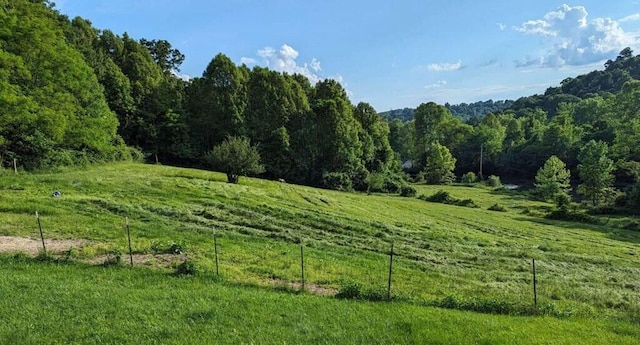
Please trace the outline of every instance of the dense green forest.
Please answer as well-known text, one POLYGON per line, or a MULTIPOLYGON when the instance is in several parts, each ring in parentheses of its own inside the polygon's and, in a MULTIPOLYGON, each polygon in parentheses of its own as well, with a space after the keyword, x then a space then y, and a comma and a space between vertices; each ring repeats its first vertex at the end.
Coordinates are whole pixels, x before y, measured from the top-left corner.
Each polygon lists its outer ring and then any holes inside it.
MULTIPOLYGON (((534 181, 538 171, 552 155, 565 164, 574 181, 586 182, 589 161, 612 160, 602 173, 612 174, 601 187, 612 193, 600 193, 596 200, 611 198, 618 194, 610 189, 614 181, 619 184, 634 184, 640 158, 640 59, 628 47, 598 71, 562 81, 560 86, 548 88, 545 93, 510 101, 490 101, 456 105, 427 103, 383 117, 369 103, 352 104, 344 88, 336 80, 323 80, 314 85, 303 75, 281 73, 262 67, 239 66, 222 53, 214 56, 200 77, 185 81, 175 75, 186 57, 165 40, 132 37, 95 28, 84 18, 69 18, 56 11, 52 3, 42 0, 0 0, 0 160, 6 168, 16 159, 20 167, 28 170, 115 160, 143 159, 152 162, 219 169, 208 158, 214 147, 230 137, 244 137, 257 149, 261 162, 260 176, 337 189, 398 192, 406 179, 401 163, 411 159, 410 173, 429 183, 446 183, 468 172, 534 181)), ((640 195, 637 187, 627 193, 624 203, 640 195)))
MULTIPOLYGON (((489 100, 485 101, 480 101, 472 103, 467 103, 453 104, 445 103, 444 105, 453 115, 461 118, 464 120, 468 120, 476 118, 481 118, 489 113, 501 111, 508 108, 513 104, 513 100, 502 100, 498 101, 489 100)), ((415 109, 411 108, 404 108, 402 109, 396 109, 380 113, 380 115, 390 121, 398 118, 405 121, 409 121, 413 119, 415 109)))

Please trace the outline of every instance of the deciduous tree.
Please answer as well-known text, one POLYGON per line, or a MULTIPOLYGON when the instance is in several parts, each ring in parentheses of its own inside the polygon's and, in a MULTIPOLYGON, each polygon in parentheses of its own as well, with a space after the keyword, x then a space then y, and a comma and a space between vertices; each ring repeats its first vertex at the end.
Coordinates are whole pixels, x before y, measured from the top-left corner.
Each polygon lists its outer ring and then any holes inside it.
POLYGON ((583 147, 578 156, 579 163, 578 167, 579 175, 582 181, 578 188, 578 192, 583 195, 586 199, 590 200, 594 206, 597 206, 603 199, 607 190, 610 188, 614 180, 612 172, 614 168, 613 161, 607 157, 608 151, 608 146, 604 143, 591 140, 583 147))

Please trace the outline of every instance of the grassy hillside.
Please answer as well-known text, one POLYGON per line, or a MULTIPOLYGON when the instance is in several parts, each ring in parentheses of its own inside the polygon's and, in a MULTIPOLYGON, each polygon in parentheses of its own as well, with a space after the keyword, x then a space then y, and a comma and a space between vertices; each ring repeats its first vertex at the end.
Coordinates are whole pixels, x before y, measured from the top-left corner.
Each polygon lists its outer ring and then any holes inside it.
POLYGON ((6 344, 67 344, 74 343, 129 344, 283 344, 579 344, 634 344, 640 334, 635 326, 611 321, 541 317, 519 317, 481 314, 395 303, 379 303, 339 300, 305 294, 294 294, 217 282, 209 277, 179 278, 148 269, 105 268, 93 266, 37 263, 27 260, 0 258, 0 289, 3 297, 0 303, 0 342, 6 344))
MULTIPOLYGON (((393 295, 396 300, 420 308, 425 305, 519 315, 545 314, 553 318, 530 318, 536 322, 574 322, 585 326, 590 322, 617 322, 623 327, 640 323, 640 233, 621 229, 630 219, 610 219, 604 226, 552 221, 533 216, 551 205, 529 201, 517 194, 480 187, 452 186, 441 187, 417 186, 420 193, 430 195, 443 188, 457 198, 471 198, 480 208, 470 208, 425 202, 416 198, 402 198, 397 196, 344 193, 254 179, 242 179, 239 185, 226 184, 223 174, 179 168, 131 164, 115 164, 43 174, 17 174, 5 171, 0 174, 0 235, 39 238, 34 212, 39 211, 46 238, 85 240, 89 242, 66 253, 72 259, 99 262, 127 251, 123 217, 130 219, 133 251, 140 255, 166 250, 174 241, 186 254, 170 259, 174 265, 188 257, 206 275, 215 271, 212 234, 217 232, 221 275, 225 289, 238 290, 238 286, 267 286, 267 290, 245 291, 249 299, 279 288, 289 289, 300 277, 300 240, 305 248, 305 272, 308 288, 321 294, 330 294, 356 283, 369 298, 383 296, 386 290, 390 242, 395 244, 393 295), (536 258, 539 310, 533 310, 531 258, 536 258), (495 202, 505 206, 508 212, 488 211, 495 202), (53 190, 61 190, 62 198, 51 198, 53 190)), ((73 267, 26 265, 43 272, 69 269, 69 279, 82 279, 79 272, 120 275, 73 267)), ((371 308, 385 310, 410 307, 404 304, 379 305, 330 302, 338 308, 371 308)), ((148 278, 189 289, 189 284, 157 273, 141 273, 140 281, 148 278)), ((495 322, 497 316, 482 314, 460 314, 478 321, 495 322)), ((328 303, 329 297, 295 296, 313 303, 328 303)), ((424 317, 447 312, 431 309, 414 309, 424 317)), ((34 278, 28 275, 17 279, 31 285, 34 278)), ((157 265, 159 259, 149 256, 146 264, 157 265)))

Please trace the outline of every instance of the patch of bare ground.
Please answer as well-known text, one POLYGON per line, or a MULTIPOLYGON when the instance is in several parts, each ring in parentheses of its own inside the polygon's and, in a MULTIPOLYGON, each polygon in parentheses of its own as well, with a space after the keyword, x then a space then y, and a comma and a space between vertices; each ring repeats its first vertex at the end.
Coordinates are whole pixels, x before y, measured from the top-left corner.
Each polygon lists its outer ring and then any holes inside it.
MULTIPOLYGON (((338 292, 337 289, 314 284, 305 283, 305 291, 314 294, 324 296, 334 296, 338 292)), ((279 279, 270 278, 270 279, 263 280, 263 283, 270 286, 277 287, 285 287, 285 288, 298 291, 301 290, 302 286, 300 282, 295 282, 287 281, 279 279)))
MULTIPOLYGON (((0 236, 0 253, 24 253, 34 256, 38 255, 42 250, 42 240, 16 236, 0 236)), ((185 261, 188 257, 184 254, 179 254, 175 255, 169 254, 133 254, 133 261, 134 265, 141 266, 168 268, 185 261)), ((56 255, 63 254, 73 248, 79 248, 92 243, 88 240, 82 239, 45 239, 45 244, 48 254, 56 255)), ((107 254, 85 259, 77 259, 79 261, 91 264, 103 264, 107 262, 113 262, 116 256, 113 254, 107 254)), ((122 263, 129 264, 130 260, 129 255, 123 253, 120 258, 122 263)))
MULTIPOLYGON (((162 268, 171 268, 177 264, 181 263, 187 260, 187 256, 184 254, 133 254, 133 266, 142 266, 162 268)), ((110 254, 87 259, 82 261, 92 264, 101 264, 113 261, 116 255, 110 254)), ((119 258, 123 264, 130 264, 130 258, 128 254, 124 254, 119 258)))
MULTIPOLYGON (((33 255, 37 255, 42 249, 42 241, 39 239, 35 239, 23 237, 11 236, 0 236, 0 253, 16 253, 21 252, 33 255)), ((88 240, 78 239, 45 239, 45 245, 48 252, 53 253, 59 253, 67 251, 73 247, 77 248, 90 243, 88 240)))

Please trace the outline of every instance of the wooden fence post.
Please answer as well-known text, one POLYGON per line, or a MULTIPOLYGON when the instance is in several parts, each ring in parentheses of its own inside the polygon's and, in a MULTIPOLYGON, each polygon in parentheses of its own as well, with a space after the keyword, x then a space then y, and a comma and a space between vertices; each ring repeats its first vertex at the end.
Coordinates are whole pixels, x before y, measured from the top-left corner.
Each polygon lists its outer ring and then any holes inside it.
POLYGON ((219 266, 218 253, 217 238, 215 230, 214 230, 213 234, 214 246, 215 261, 216 269, 216 275, 220 276, 219 275, 219 266))
POLYGON ((532 259, 532 264, 533 282, 534 301, 534 305, 537 309, 537 295, 536 276, 535 259, 532 259))
POLYGON ((305 289, 305 282, 304 263, 304 246, 302 241, 300 241, 300 245, 301 265, 301 290, 304 291, 305 289))
POLYGON ((46 248, 44 239, 43 234, 43 232, 40 219, 39 216, 38 211, 36 211, 35 214, 38 223, 39 231, 42 243, 44 253, 46 254, 46 248))
POLYGON ((391 294, 392 274, 393 257, 394 251, 394 244, 392 241, 391 246, 390 255, 389 270, 388 283, 387 296, 387 300, 390 301, 391 299, 391 294))
POLYGON ((128 218, 127 216, 125 219, 126 231, 127 231, 128 243, 129 252, 130 260, 130 266, 133 267, 133 260, 131 243, 130 230, 128 218))

